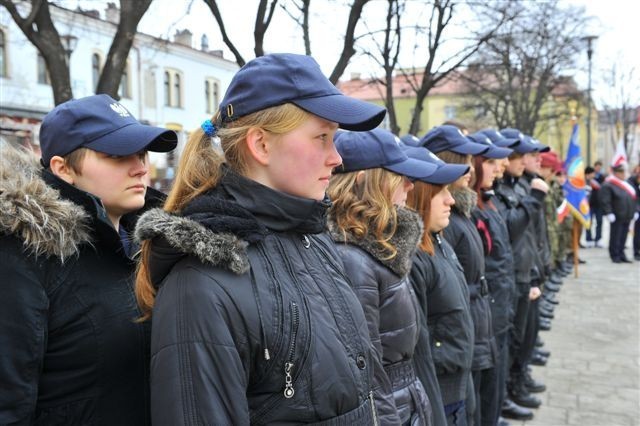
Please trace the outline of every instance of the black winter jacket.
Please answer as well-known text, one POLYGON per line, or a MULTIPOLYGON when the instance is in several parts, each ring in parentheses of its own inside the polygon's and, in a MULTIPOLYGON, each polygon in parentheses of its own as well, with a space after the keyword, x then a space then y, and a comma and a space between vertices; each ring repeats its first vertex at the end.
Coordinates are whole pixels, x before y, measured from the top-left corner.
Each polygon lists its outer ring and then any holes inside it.
MULTIPOLYGON (((544 204, 543 203, 537 214, 533 216, 532 227, 530 234, 535 238, 537 255, 536 260, 536 267, 532 271, 532 280, 536 280, 540 283, 544 282, 550 273, 551 263, 551 250, 548 238, 548 232, 544 204)), ((528 195, 532 193, 531 182, 536 176, 528 172, 524 172, 523 176, 518 182, 518 186, 522 188, 524 193, 528 195)))
POLYGON ((477 194, 469 188, 460 188, 450 191, 456 202, 452 209, 449 225, 444 229, 443 234, 446 240, 452 247, 463 269, 470 296, 470 308, 474 326, 474 343, 473 360, 471 369, 475 371, 494 367, 497 349, 494 339, 488 288, 485 276, 484 265, 485 250, 475 222, 471 220, 471 213, 477 204, 477 194))
MULTIPOLYGON (((414 370, 413 357, 419 334, 419 309, 415 295, 408 278, 413 255, 422 236, 422 220, 416 213, 400 207, 397 211, 397 225, 395 233, 389 242, 398 250, 394 259, 385 259, 388 255, 372 234, 367 235, 363 238, 357 238, 351 234, 344 235, 333 221, 329 220, 329 228, 344 264, 346 273, 363 307, 372 341, 379 355, 386 374, 382 379, 391 383, 392 393, 388 395, 388 404, 396 407, 400 421, 403 425, 409 420, 411 424, 432 425, 431 410, 428 397, 414 370)), ((387 424, 387 419, 381 419, 381 423, 387 424)))
POLYGON ((636 211, 636 199, 622 188, 606 180, 599 192, 600 204, 604 215, 614 213, 617 221, 618 220, 625 222, 631 221, 636 211))
POLYGON ((543 208, 544 192, 533 189, 529 195, 525 194, 520 190, 516 191, 517 178, 505 173, 504 178, 495 185, 495 194, 501 202, 499 209, 508 226, 515 266, 515 279, 518 292, 528 294, 532 280, 531 272, 535 265, 536 251, 535 240, 527 233, 534 216, 538 214, 543 208))
MULTIPOLYGON (((415 255, 410 276, 411 282, 424 314, 429 331, 429 335, 421 334, 418 346, 426 345, 430 347, 444 405, 466 400, 468 380, 473 357, 474 335, 473 321, 470 310, 468 289, 462 268, 451 246, 438 234, 433 234, 432 238, 435 251, 433 257, 420 249, 415 255)), ((415 364, 423 364, 428 362, 422 351, 416 351, 415 364)), ((422 376, 423 385, 428 383, 428 377, 422 376)))
MULTIPOLYGON (((149 325, 134 322, 140 315, 133 292, 134 261, 125 254, 119 235, 113 228, 99 199, 66 183, 40 167, 35 156, 3 147, 0 158, 0 348, 0 424, 43 425, 150 425, 148 379, 149 325)), ((121 226, 132 230, 134 215, 122 218, 121 226)), ((148 199, 159 194, 149 188, 148 199)))
POLYGON ((196 198, 178 216, 155 209, 142 217, 135 232, 138 240, 153 240, 149 266, 152 279, 158 290, 154 308, 151 347, 151 398, 152 420, 155 425, 221 425, 272 424, 369 425, 378 423, 374 399, 391 391, 381 383, 378 388, 373 379, 376 369, 382 369, 370 340, 366 320, 359 302, 349 285, 332 240, 324 231, 329 203, 293 197, 273 190, 224 168, 222 180, 216 188, 196 198))
MULTIPOLYGON (((489 288, 490 302, 494 335, 502 334, 511 328, 514 314, 513 304, 516 292, 514 270, 514 261, 506 221, 499 212, 500 209, 504 210, 505 208, 501 201, 496 197, 494 190, 483 192, 484 209, 475 208, 473 216, 476 221, 482 221, 485 225, 490 238, 490 248, 485 258, 485 276, 489 288)), ((488 247, 489 243, 485 239, 485 247, 488 247)))

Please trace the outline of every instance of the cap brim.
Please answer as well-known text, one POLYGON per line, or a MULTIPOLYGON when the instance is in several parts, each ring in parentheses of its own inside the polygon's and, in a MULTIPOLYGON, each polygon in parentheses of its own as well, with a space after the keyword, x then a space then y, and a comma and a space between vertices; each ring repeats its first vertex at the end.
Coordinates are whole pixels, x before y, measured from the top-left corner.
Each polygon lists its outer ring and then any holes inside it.
POLYGON ((446 163, 439 166, 437 170, 431 175, 424 179, 420 179, 421 181, 432 184, 443 185, 449 184, 454 182, 469 172, 470 168, 469 166, 460 164, 452 164, 446 163))
POLYGON ((493 141, 494 145, 495 145, 502 148, 513 148, 519 145, 520 143, 520 139, 506 138, 505 139, 493 141))
POLYGON ((537 151, 536 147, 530 144, 520 140, 520 144, 515 146, 513 150, 515 152, 520 154, 524 154, 528 153, 537 152, 537 151))
POLYGON ((386 113, 386 109, 372 103, 366 102, 340 94, 293 100, 290 102, 309 112, 329 121, 338 123, 340 128, 356 131, 365 131, 374 129, 381 123, 384 118, 386 113))
POLYGON ((552 149, 548 146, 544 145, 539 145, 535 147, 537 152, 548 152, 552 149))
POLYGON ((393 172, 407 177, 411 179, 417 179, 419 180, 427 178, 437 171, 437 167, 435 164, 424 161, 410 158, 391 165, 384 166, 382 167, 393 172))
POLYGON ((506 158, 513 153, 512 149, 498 147, 496 146, 489 146, 489 149, 484 153, 481 155, 487 158, 494 159, 499 159, 506 158))
POLYGON ((174 131, 161 128, 134 123, 127 126, 122 127, 87 144, 82 145, 84 147, 111 155, 122 156, 131 155, 144 150, 155 152, 167 152, 173 150, 177 145, 177 135, 174 131))
POLYGON ((459 154, 468 155, 479 155, 485 153, 489 148, 488 146, 472 142, 468 142, 451 148, 451 151, 459 154))

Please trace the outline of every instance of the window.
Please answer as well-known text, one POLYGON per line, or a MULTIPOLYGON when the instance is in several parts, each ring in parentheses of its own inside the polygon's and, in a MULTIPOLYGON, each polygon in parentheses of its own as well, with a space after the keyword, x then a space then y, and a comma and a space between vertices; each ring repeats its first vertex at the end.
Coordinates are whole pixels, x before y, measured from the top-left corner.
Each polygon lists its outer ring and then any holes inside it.
POLYGON ((219 83, 216 79, 212 78, 207 78, 205 81, 205 104, 207 113, 212 114, 216 111, 219 105, 219 83))
POLYGON ((454 106, 445 106, 445 119, 449 120, 457 118, 456 117, 456 107, 454 106))
POLYGON ((172 107, 181 108, 183 104, 182 99, 182 87, 181 78, 182 74, 178 71, 169 69, 164 71, 164 105, 172 107))
POLYGON ((130 99, 131 97, 130 89, 129 70, 129 63, 127 62, 123 70, 119 88, 119 94, 121 98, 126 98, 130 99))
POLYGON ((96 92, 102 68, 101 59, 100 55, 98 53, 94 53, 92 56, 92 77, 93 83, 94 93, 96 92))
POLYGON ((6 42, 5 35, 4 31, 0 29, 0 77, 5 77, 7 76, 6 67, 6 42))
POLYGON ((50 84, 50 80, 49 75, 47 68, 46 63, 42 55, 38 52, 37 61, 37 68, 38 84, 50 84))

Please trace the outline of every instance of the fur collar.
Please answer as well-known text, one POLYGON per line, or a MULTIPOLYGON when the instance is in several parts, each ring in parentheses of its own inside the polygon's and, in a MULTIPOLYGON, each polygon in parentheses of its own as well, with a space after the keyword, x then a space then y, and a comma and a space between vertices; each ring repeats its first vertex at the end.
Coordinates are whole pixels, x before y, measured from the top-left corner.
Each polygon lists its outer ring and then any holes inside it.
POLYGON ((455 201, 454 208, 466 217, 470 218, 473 210, 477 205, 477 193, 469 188, 464 187, 451 190, 451 194, 455 201))
POLYGON ((162 238, 169 246, 183 254, 193 255, 204 263, 219 266, 237 274, 246 273, 249 269, 249 262, 247 252, 248 243, 230 232, 221 232, 212 230, 193 220, 188 218, 168 213, 161 209, 156 208, 144 213, 137 222, 134 237, 137 243, 156 238, 162 238))
POLYGON ((82 244, 90 241, 89 232, 89 216, 83 208, 70 201, 61 198, 59 192, 45 183, 41 176, 42 169, 36 156, 31 152, 13 147, 6 143, 0 143, 0 233, 13 235, 22 240, 25 251, 36 256, 57 257, 63 262, 68 258, 78 253, 79 248, 82 244))
POLYGON ((377 242, 375 238, 371 233, 360 239, 356 238, 350 234, 343 234, 337 227, 336 223, 331 219, 328 221, 329 231, 334 241, 338 243, 346 243, 354 245, 365 251, 400 277, 407 275, 411 268, 413 255, 417 249, 417 246, 422 237, 423 231, 423 223, 419 215, 415 212, 406 208, 399 208, 397 211, 397 228, 395 233, 389 242, 397 249, 397 253, 395 257, 391 259, 384 259, 388 255, 377 242))

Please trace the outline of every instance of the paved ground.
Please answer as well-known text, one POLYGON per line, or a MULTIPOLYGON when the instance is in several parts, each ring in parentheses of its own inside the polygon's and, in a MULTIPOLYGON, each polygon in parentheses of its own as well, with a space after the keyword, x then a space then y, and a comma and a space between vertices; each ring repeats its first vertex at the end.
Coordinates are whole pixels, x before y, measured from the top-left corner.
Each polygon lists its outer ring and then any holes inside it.
MULTIPOLYGON (((541 379, 547 386, 547 392, 540 394, 544 404, 536 411, 534 421, 520 423, 511 421, 511 425, 542 426, 574 425, 579 426, 640 426, 640 261, 629 264, 614 264, 610 262, 606 248, 581 249, 580 257, 588 262, 579 267, 579 279, 572 275, 566 278, 559 295, 560 303, 556 309, 551 331, 540 332, 546 346, 552 353, 547 365, 543 367, 534 367, 533 374, 536 379, 541 379)), ((632 253, 628 248, 627 257, 632 253)))

